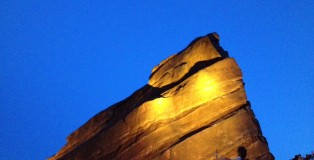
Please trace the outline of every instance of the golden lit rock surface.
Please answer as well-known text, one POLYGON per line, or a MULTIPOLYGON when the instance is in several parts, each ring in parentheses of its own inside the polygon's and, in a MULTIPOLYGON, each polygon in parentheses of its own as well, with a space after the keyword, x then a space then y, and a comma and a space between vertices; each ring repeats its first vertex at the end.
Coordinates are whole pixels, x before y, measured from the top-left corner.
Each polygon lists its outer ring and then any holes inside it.
POLYGON ((274 159, 269 150, 267 142, 263 135, 245 94, 241 71, 234 59, 229 58, 228 54, 219 45, 219 36, 215 32, 206 36, 198 38, 192 42, 188 47, 179 53, 170 57, 159 64, 153 70, 148 83, 129 97, 99 113, 70 135, 67 139, 67 144, 55 155, 49 159, 111 159, 137 160, 142 159, 176 159, 180 160, 211 159, 216 159, 216 150, 219 157, 228 157, 233 158, 237 156, 236 150, 240 146, 245 146, 248 152, 247 159, 274 159))

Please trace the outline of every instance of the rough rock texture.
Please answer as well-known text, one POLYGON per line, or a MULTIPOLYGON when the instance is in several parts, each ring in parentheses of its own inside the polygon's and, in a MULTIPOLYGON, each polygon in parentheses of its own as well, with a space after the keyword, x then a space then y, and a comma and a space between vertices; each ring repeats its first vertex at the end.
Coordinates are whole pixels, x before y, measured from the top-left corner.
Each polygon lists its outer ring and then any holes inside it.
POLYGON ((241 71, 236 63, 219 45, 219 36, 215 32, 206 36, 198 38, 192 42, 188 47, 179 53, 168 58, 154 68, 147 84, 124 100, 99 113, 70 135, 67 139, 67 144, 55 155, 51 159, 122 159, 128 160, 147 159, 175 159, 179 160, 216 159, 216 150, 219 157, 236 157, 238 145, 245 146, 248 151, 247 159, 274 159, 269 150, 267 142, 263 135, 245 94, 241 71))

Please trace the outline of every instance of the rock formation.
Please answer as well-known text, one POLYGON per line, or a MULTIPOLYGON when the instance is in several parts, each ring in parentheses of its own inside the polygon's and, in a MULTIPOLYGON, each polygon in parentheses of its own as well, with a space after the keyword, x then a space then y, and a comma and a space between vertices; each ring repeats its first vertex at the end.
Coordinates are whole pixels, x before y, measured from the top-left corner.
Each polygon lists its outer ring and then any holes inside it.
POLYGON ((100 112, 71 134, 67 139, 67 143, 57 154, 50 158, 51 160, 60 159, 123 159, 128 160, 151 159, 174 159, 179 160, 216 159, 216 154, 220 157, 236 157, 238 146, 245 146, 248 152, 247 159, 274 159, 269 150, 267 142, 263 136, 258 122, 254 115, 246 96, 241 70, 233 58, 229 58, 228 53, 220 47, 218 34, 212 33, 194 40, 187 48, 163 61, 153 69, 148 84, 139 89, 126 99, 100 112))

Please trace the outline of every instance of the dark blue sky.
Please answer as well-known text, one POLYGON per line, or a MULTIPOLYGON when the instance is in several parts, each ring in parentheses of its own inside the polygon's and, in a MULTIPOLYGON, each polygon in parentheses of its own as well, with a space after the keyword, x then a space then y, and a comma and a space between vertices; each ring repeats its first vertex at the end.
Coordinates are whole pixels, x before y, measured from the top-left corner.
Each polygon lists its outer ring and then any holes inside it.
POLYGON ((147 83, 152 68, 164 59, 186 47, 193 39, 211 32, 218 32, 221 38, 221 46, 228 51, 230 56, 235 58, 243 71, 248 98, 259 121, 264 135, 268 141, 271 152, 280 160, 292 158, 298 153, 305 154, 314 150, 314 111, 313 107, 314 101, 313 71, 314 61, 314 1, 293 0, 278 2, 268 0, 262 1, 171 1, 97 1, 92 2, 80 1, 13 1, 1 0, 0 6, 0 159, 46 159, 58 151, 66 142, 66 137, 94 115, 109 106, 125 98, 139 88, 147 83))

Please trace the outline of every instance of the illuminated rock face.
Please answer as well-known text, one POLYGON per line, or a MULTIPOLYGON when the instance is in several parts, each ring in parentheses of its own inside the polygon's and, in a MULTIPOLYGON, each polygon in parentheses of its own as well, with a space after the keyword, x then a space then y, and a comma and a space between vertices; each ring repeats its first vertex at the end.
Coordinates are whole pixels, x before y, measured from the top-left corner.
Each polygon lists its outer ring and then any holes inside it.
POLYGON ((154 68, 148 83, 124 100, 99 113, 82 126, 68 137, 68 142, 52 159, 123 159, 127 160, 148 159, 176 159, 180 160, 189 159, 216 159, 216 151, 218 151, 218 157, 236 157, 238 146, 245 146, 248 151, 247 159, 274 159, 269 150, 267 142, 251 109, 244 90, 241 71, 233 58, 228 58, 228 54, 219 45, 219 36, 214 33, 196 39, 183 51, 170 57, 154 68))

